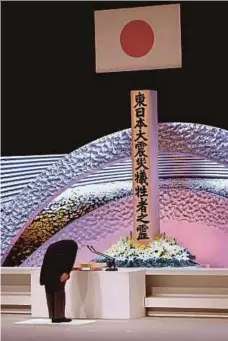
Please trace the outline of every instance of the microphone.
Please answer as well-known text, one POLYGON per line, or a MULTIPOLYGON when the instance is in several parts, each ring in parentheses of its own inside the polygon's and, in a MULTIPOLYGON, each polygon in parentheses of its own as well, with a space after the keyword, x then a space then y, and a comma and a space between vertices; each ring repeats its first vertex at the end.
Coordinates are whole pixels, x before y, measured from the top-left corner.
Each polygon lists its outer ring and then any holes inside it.
POLYGON ((109 256, 100 252, 95 250, 93 246, 88 246, 87 244, 87 249, 88 247, 89 251, 97 255, 104 257, 106 260, 107 266, 106 271, 118 271, 118 267, 117 269, 115 258, 109 256))

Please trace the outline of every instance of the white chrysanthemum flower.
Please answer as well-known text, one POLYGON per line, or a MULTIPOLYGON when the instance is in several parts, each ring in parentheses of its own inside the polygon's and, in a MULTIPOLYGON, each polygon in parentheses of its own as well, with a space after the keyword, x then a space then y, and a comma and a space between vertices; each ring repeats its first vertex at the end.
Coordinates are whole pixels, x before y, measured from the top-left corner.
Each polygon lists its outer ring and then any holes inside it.
POLYGON ((161 259, 168 261, 175 259, 178 261, 189 261, 191 258, 191 256, 186 249, 178 245, 174 239, 167 238, 164 234, 157 239, 151 243, 147 246, 143 247, 139 243, 135 243, 131 238, 121 238, 116 244, 112 245, 110 249, 106 253, 106 254, 116 259, 116 261, 123 262, 130 262, 136 260, 140 260, 145 263, 150 260, 157 260, 161 259))

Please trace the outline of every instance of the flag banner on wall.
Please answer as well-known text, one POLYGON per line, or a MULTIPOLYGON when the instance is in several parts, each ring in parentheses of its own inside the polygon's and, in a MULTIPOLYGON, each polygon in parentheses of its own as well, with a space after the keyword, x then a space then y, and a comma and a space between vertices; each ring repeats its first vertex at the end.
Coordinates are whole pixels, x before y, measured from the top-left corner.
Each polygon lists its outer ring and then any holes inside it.
POLYGON ((173 68, 178 68, 182 66, 181 35, 180 8, 179 4, 157 6, 141 7, 109 10, 95 11, 95 36, 96 72, 99 73, 140 70, 147 70, 173 68))
POLYGON ((159 220, 159 191, 158 162, 158 130, 157 107, 157 92, 148 90, 141 90, 137 91, 131 91, 131 112, 132 146, 132 158, 133 180, 133 194, 134 216, 134 239, 143 244, 146 244, 153 240, 160 231, 159 220))

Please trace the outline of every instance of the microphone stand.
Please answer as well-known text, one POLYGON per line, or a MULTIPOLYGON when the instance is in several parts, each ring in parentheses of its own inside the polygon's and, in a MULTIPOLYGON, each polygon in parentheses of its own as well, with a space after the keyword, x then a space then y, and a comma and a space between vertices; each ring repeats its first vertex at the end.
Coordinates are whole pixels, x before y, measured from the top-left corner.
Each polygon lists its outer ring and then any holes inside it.
POLYGON ((100 252, 96 251, 93 246, 88 246, 87 244, 87 247, 90 251, 91 252, 99 256, 101 256, 105 258, 106 260, 107 266, 106 271, 118 271, 118 267, 117 269, 115 258, 109 256, 100 252))

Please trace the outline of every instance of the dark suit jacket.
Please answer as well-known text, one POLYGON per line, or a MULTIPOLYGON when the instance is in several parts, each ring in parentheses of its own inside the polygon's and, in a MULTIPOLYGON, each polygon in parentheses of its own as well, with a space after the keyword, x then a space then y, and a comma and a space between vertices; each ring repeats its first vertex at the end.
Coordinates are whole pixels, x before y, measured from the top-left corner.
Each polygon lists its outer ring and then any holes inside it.
POLYGON ((54 288, 58 286, 61 283, 60 280, 61 275, 64 273, 70 274, 72 270, 75 260, 78 248, 77 243, 72 240, 62 240, 57 242, 50 245, 47 250, 44 257, 40 275, 40 285, 45 285, 54 288))

